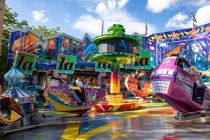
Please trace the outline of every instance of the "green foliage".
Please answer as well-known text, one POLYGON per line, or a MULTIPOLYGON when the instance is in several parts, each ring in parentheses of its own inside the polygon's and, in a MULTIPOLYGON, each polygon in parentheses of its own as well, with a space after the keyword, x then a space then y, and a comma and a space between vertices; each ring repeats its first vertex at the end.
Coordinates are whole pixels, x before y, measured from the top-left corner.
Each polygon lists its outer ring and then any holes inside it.
POLYGON ((2 35, 2 45, 3 47, 7 47, 8 46, 10 31, 14 28, 24 28, 28 27, 28 22, 26 20, 18 21, 17 18, 18 14, 16 12, 12 11, 11 7, 10 9, 7 5, 5 5, 4 18, 3 32, 2 35))
POLYGON ((2 53, 0 57, 0 61, 2 62, 0 66, 0 84, 3 84, 3 76, 5 73, 10 67, 11 66, 7 64, 8 47, 10 31, 14 28, 23 28, 28 26, 28 22, 26 20, 18 21, 17 18, 18 14, 16 12, 12 11, 12 9, 5 5, 4 18, 4 22, 2 36, 2 45, 1 47, 2 53))
POLYGON ((4 22, 2 36, 2 53, 0 56, 0 62, 2 62, 0 66, 0 84, 3 84, 4 77, 3 76, 8 70, 11 66, 12 65, 8 65, 7 62, 8 48, 10 32, 13 28, 25 28, 27 27, 32 29, 39 33, 44 33, 44 35, 49 36, 59 33, 60 29, 59 27, 53 28, 48 29, 47 27, 43 25, 44 26, 34 27, 35 26, 29 27, 28 22, 29 21, 23 20, 19 21, 17 18, 18 16, 19 15, 10 8, 6 5, 5 4, 4 15, 4 22))
POLYGON ((60 31, 60 27, 53 28, 49 28, 49 29, 44 25, 40 26, 37 27, 33 26, 32 25, 31 29, 39 33, 42 33, 46 36, 51 36, 59 33, 60 31))

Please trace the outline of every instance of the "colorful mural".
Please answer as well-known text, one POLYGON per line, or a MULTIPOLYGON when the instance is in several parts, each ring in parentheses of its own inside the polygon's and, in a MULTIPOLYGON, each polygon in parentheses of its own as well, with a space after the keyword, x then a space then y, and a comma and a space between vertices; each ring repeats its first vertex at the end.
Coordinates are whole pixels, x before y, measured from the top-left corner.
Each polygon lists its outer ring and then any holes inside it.
POLYGON ((22 51, 28 53, 34 53, 34 54, 40 49, 36 44, 39 40, 39 36, 33 32, 29 31, 19 30, 15 30, 10 33, 10 38, 8 58, 9 61, 13 61, 16 53, 19 51, 22 51))
POLYGON ((152 35, 147 38, 147 46, 150 51, 151 51, 152 61, 152 66, 155 67, 160 64, 160 63, 164 58, 169 56, 173 54, 177 54, 182 57, 186 59, 190 64, 195 66, 200 70, 206 70, 210 68, 210 52, 209 48, 210 42, 210 24, 204 24, 206 25, 199 26, 194 29, 191 28, 187 29, 172 31, 160 33, 157 33, 152 35))
POLYGON ((14 29, 10 34, 9 52, 8 55, 8 62, 12 64, 14 61, 15 55, 17 51, 19 51, 37 55, 38 57, 36 64, 35 69, 39 70, 56 69, 56 62, 59 55, 60 54, 68 55, 72 55, 76 57, 76 61, 78 62, 75 67, 78 69, 89 68, 93 69, 96 67, 92 63, 88 64, 93 60, 91 60, 91 56, 96 53, 98 52, 97 47, 93 44, 92 39, 88 34, 85 34, 82 40, 76 38, 72 36, 68 35, 64 33, 58 34, 51 37, 46 37, 39 34, 33 31, 28 29, 26 30, 18 29, 14 29))
POLYGON ((15 56, 18 51, 36 55, 38 58, 36 62, 35 70, 36 69, 42 70, 45 69, 54 68, 56 65, 56 59, 57 61, 56 55, 57 57, 56 50, 56 38, 54 39, 48 40, 50 41, 43 39, 43 38, 40 34, 33 32, 35 31, 29 30, 25 30, 17 29, 13 31, 12 31, 10 35, 9 49, 8 52, 8 61, 10 64, 14 62, 14 60, 15 56))

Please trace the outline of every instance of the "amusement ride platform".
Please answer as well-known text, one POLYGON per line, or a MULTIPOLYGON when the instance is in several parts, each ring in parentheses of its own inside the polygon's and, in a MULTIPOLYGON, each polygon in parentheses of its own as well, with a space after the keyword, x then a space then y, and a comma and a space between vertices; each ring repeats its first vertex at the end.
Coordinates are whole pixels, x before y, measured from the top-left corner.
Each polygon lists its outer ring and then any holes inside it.
POLYGON ((210 134, 210 118, 206 117, 188 120, 175 120, 174 117, 176 115, 176 111, 170 107, 165 103, 141 103, 141 109, 132 111, 120 112, 98 113, 89 112, 88 117, 75 118, 71 121, 65 122, 58 124, 48 125, 26 130, 9 133, 1 137, 2 140, 9 140, 13 139, 18 140, 83 140, 112 140, 110 139, 120 140, 126 139, 149 140, 209 140, 210 134))

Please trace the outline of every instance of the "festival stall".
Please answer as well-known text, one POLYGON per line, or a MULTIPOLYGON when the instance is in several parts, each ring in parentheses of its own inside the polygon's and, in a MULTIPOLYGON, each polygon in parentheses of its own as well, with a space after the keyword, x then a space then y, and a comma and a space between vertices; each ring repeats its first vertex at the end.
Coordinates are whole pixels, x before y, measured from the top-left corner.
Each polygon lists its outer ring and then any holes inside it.
POLYGON ((47 90, 45 92, 45 98, 47 102, 51 109, 56 111, 63 112, 69 112, 75 115, 82 115, 93 107, 97 102, 101 100, 104 96, 101 89, 99 88, 94 87, 90 88, 88 87, 76 86, 75 84, 71 85, 66 84, 62 85, 59 81, 57 77, 59 77, 57 73, 61 74, 62 75, 70 75, 74 74, 75 70, 76 57, 71 55, 59 54, 57 62, 56 71, 53 71, 52 75, 52 79, 50 79, 47 90), (59 84, 53 84, 53 82, 59 82, 59 84))
POLYGON ((48 37, 46 37, 33 31, 29 29, 13 29, 10 34, 10 38, 8 58, 8 63, 12 64, 18 51, 36 55, 37 59, 33 72, 32 76, 27 76, 28 84, 28 89, 32 92, 36 94, 43 92, 46 87, 46 80, 47 74, 49 69, 56 69, 56 65, 59 54, 70 55, 75 56, 77 62, 75 68, 75 75, 67 74, 61 74, 61 77, 67 81, 70 82, 77 77, 83 77, 88 75, 88 77, 97 77, 98 73, 95 70, 95 63, 90 61, 93 54, 97 53, 97 48, 94 44, 92 38, 86 33, 82 39, 82 40, 66 34, 64 33, 59 34, 48 37))

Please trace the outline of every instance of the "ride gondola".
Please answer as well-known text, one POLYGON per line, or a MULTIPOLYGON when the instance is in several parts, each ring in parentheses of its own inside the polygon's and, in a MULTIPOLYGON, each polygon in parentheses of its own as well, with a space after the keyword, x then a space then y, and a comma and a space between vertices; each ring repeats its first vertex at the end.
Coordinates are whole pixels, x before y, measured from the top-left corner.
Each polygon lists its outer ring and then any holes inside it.
POLYGON ((163 99, 171 106, 176 110, 181 113, 188 113, 201 111, 210 110, 210 89, 204 84, 203 83, 200 74, 195 69, 195 67, 190 66, 185 59, 177 57, 178 56, 173 56, 164 59, 154 72, 153 76, 152 77, 152 86, 153 92, 163 99))
POLYGON ((56 111, 63 112, 67 112, 77 115, 75 116, 80 116, 84 114, 89 110, 98 102, 103 99, 105 95, 104 94, 100 88, 96 87, 85 87, 81 88, 76 86, 53 86, 55 87, 50 87, 46 90, 44 95, 47 102, 51 109, 56 111))
POLYGON ((21 72, 14 68, 12 68, 4 75, 4 79, 8 82, 8 89, 4 91, 0 100, 0 125, 3 126, 11 124, 23 118, 25 116, 23 115, 31 114, 33 111, 33 100, 32 95, 24 91, 19 87, 22 83, 23 79, 23 75, 21 72))

